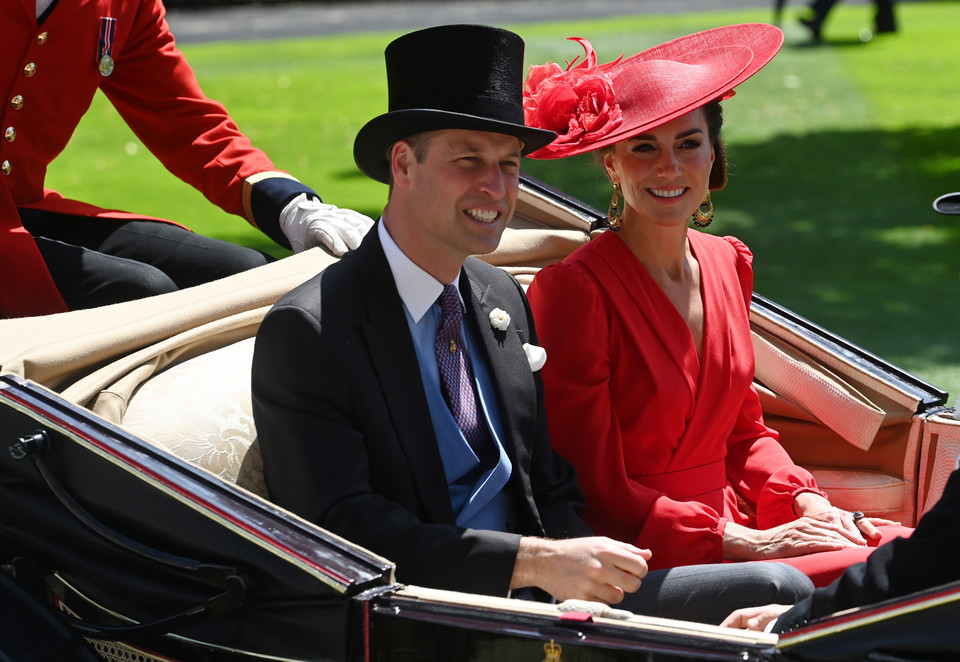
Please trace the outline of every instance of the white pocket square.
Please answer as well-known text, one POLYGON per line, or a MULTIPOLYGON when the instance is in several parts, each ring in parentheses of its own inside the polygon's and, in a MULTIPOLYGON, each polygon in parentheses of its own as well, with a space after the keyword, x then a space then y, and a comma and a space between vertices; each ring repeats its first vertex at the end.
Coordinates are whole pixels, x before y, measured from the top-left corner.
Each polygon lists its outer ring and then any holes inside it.
POLYGON ((535 372, 540 370, 544 366, 547 357, 546 352, 542 347, 528 343, 524 343, 522 346, 529 364, 531 371, 535 372))

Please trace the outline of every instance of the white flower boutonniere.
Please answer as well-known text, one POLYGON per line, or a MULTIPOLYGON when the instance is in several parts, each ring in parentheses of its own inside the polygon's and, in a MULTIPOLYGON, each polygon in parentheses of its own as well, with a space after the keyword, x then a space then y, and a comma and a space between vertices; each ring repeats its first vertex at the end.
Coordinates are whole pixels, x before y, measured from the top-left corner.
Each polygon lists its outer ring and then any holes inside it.
POLYGON ((545 364, 547 357, 545 349, 539 346, 528 343, 524 343, 522 347, 525 353, 532 372, 539 371, 545 364))
POLYGON ((489 315, 489 320, 492 327, 498 331, 506 331, 509 327, 511 319, 507 312, 499 308, 494 308, 489 315))

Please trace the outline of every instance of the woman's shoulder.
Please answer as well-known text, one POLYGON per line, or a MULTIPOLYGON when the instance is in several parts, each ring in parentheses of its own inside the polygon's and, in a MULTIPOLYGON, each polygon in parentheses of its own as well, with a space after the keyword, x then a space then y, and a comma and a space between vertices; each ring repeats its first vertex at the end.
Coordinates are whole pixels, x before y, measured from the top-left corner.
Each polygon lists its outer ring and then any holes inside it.
POLYGON ((747 306, 749 306, 753 285, 752 253, 743 241, 731 236, 719 236, 707 235, 697 232, 692 232, 691 236, 696 235, 693 246, 702 269, 706 269, 718 276, 717 282, 725 283, 731 288, 736 282, 747 306))
POLYGON ((746 244, 738 238, 731 236, 725 236, 721 238, 735 249, 739 260, 744 262, 748 265, 752 264, 753 258, 752 252, 746 244))
POLYGON ((700 251, 708 250, 725 256, 744 266, 751 267, 753 260, 752 252, 746 244, 738 238, 733 236, 716 236, 692 230, 689 236, 694 242, 694 248, 700 251))
POLYGON ((569 291, 572 287, 579 291, 585 288, 590 288, 592 279, 587 268, 582 261, 566 259, 560 262, 545 266, 538 271, 528 289, 528 298, 534 299, 537 293, 543 291, 558 292, 569 291))
POLYGON ((572 252, 559 262, 544 268, 564 272, 569 274, 594 271, 602 264, 616 263, 630 256, 629 250, 616 234, 608 230, 598 234, 592 239, 572 252))
POLYGON ((608 246, 610 240, 609 233, 602 233, 591 241, 578 248, 560 261, 546 266, 539 270, 528 289, 528 295, 532 299, 537 298, 538 293, 549 293, 554 296, 566 293, 571 296, 600 289, 597 273, 598 267, 611 259, 610 254, 615 247, 608 246))

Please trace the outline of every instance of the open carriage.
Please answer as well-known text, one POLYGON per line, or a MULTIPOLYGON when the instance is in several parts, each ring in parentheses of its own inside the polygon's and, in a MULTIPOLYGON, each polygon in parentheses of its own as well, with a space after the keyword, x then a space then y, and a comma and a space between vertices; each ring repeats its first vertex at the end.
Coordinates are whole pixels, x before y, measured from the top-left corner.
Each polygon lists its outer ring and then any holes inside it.
MULTIPOLYGON (((398 585, 392 563, 272 505, 262 475, 248 387, 253 338, 262 317, 277 298, 334 260, 316 249, 240 275, 173 294, 98 309, 0 322, 0 537, 1 603, 22 612, 26 600, 52 627, 79 634, 80 646, 57 657, 0 625, 0 659, 68 660, 79 651, 107 660, 436 660, 789 660, 954 659, 960 654, 960 584, 828 618, 785 636, 727 630, 688 622, 644 617, 625 618, 588 606, 551 605, 398 585)), ((911 524, 937 500, 960 449, 960 423, 945 404, 949 395, 764 298, 755 295, 751 312, 759 389, 767 422, 779 431, 792 458, 810 469, 836 505, 911 524)), ((516 217, 492 261, 528 283, 539 267, 560 259, 587 240, 603 219, 597 211, 535 180, 524 178, 516 217)))

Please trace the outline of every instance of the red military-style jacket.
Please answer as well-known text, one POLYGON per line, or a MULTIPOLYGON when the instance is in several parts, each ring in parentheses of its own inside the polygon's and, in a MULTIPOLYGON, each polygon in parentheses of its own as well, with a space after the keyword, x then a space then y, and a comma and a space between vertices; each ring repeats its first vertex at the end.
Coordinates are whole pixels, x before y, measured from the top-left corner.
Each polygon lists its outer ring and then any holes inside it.
POLYGON ((48 164, 63 150, 100 88, 137 136, 170 172, 191 185, 225 211, 242 216, 281 244, 287 244, 275 221, 284 203, 301 191, 314 192, 276 169, 266 154, 252 146, 221 104, 206 97, 170 32, 161 0, 60 0, 40 27, 36 19, 36 0, 3 0, 0 4, 0 23, 3 27, 5 56, 0 61, 0 88, 3 92, 0 148, 0 316, 10 317, 63 311, 65 307, 33 241, 20 224, 17 206, 92 217, 144 218, 66 198, 43 186, 48 164), (267 187, 271 201, 251 202, 252 183, 270 177, 282 184, 267 187))

